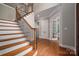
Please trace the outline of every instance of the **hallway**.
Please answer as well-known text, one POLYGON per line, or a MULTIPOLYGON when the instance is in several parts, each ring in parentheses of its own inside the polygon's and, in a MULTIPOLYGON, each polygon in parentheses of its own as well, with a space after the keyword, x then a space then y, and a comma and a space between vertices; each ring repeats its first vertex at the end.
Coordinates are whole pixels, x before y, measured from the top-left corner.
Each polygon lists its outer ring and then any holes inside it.
POLYGON ((36 55, 41 56, 73 56, 74 55, 74 51, 70 50, 71 49, 61 48, 59 47, 58 42, 59 41, 55 40, 50 41, 46 39, 39 39, 38 42, 37 46, 38 50, 37 48, 38 52, 38 54, 36 55), (49 43, 50 43, 50 44, 49 45, 49 43))
POLYGON ((76 29, 75 12, 74 13, 75 9, 75 4, 55 4, 55 6, 52 2, 52 4, 45 3, 47 4, 37 3, 39 4, 33 3, 10 3, 12 4, 6 3, 8 4, 5 3, 1 4, 0 5, 0 15, 1 13, 0 18, 0 56, 35 56, 33 55, 42 56, 70 56, 75 55, 74 50, 76 53, 76 29), (48 5, 48 8, 47 8, 44 7, 47 7, 48 5), (43 8, 46 8, 45 9, 41 9, 43 8), (50 6, 51 4, 51 8, 50 6), (40 7, 41 7, 43 7, 41 8, 40 7), (39 38, 41 39, 38 39, 39 38))

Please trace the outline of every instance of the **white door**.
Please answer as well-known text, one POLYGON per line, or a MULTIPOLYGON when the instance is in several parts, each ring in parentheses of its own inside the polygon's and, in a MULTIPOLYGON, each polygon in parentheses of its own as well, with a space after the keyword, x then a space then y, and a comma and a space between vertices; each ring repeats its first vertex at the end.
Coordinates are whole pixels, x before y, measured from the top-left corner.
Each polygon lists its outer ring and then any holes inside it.
POLYGON ((48 20, 40 20, 39 29, 40 34, 39 32, 39 34, 40 38, 48 39, 48 20))

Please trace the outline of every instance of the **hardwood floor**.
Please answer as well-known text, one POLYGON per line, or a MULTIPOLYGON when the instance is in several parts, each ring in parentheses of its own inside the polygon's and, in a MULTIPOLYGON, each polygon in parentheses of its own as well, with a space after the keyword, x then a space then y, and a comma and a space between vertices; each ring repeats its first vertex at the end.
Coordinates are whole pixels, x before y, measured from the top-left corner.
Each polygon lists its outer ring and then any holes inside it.
POLYGON ((58 41, 56 40, 48 41, 50 40, 43 39, 39 39, 37 43, 38 43, 37 46, 38 53, 37 56, 73 56, 74 55, 74 51, 66 48, 59 47, 58 41))

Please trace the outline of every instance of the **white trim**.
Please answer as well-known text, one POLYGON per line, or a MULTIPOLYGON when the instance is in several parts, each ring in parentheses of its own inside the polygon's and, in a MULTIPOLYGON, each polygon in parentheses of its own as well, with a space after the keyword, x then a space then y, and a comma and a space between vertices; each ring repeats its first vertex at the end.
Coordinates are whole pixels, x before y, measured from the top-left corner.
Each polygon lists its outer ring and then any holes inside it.
POLYGON ((51 40, 58 40, 58 38, 51 38, 51 40))
POLYGON ((75 54, 77 54, 76 51, 76 38, 77 40, 76 35, 76 2, 75 5, 75 26, 74 31, 75 29, 74 33, 75 31, 75 54))
POLYGON ((59 37, 60 35, 59 39, 59 43, 62 43, 62 9, 63 7, 61 3, 61 8, 59 9, 61 9, 60 13, 61 11, 60 15, 60 19, 59 24, 60 28, 59 29, 60 33, 59 37))
POLYGON ((59 44, 59 46, 66 48, 68 48, 75 51, 76 50, 75 47, 65 45, 59 44))
POLYGON ((51 40, 49 39, 51 38, 44 38, 38 37, 41 39, 51 40))

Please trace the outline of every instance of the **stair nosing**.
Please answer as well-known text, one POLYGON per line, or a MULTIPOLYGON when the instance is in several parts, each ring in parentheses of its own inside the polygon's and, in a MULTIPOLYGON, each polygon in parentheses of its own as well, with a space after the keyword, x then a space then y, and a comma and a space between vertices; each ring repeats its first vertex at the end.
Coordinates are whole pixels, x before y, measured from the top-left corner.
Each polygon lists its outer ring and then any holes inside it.
POLYGON ((8 48, 1 51, 1 52, 3 51, 4 53, 1 54, 2 55, 6 54, 21 48, 27 46, 30 44, 28 41, 27 44, 26 43, 20 44, 13 47, 8 48), (20 46, 18 48, 14 48, 14 47, 20 46), (4 52, 4 50, 8 50, 8 51, 4 52), (9 51, 8 49, 12 49, 12 50, 9 51), (23 45, 22 47, 21 45, 23 45), (13 50, 12 48, 14 48, 13 50))
POLYGON ((17 28, 19 29, 0 29, 0 31, 21 31, 21 29, 17 28))
POLYGON ((0 50, 1 50, 12 47, 17 45, 22 44, 28 41, 25 41, 27 40, 19 42, 6 45, 2 46, 1 46, 0 50), (3 48, 2 49, 2 47, 3 47, 3 48))
POLYGON ((15 26, 9 25, 11 26, 7 25, 0 25, 0 27, 19 27, 19 25, 15 26))
POLYGON ((20 37, 12 38, 1 40, 0 41, 1 42, 12 40, 14 40, 22 38, 27 38, 27 36, 22 36, 20 37))
POLYGON ((12 35, 21 34, 25 34, 23 33, 12 33, 10 34, 0 34, 0 36, 12 35))
POLYGON ((31 47, 32 45, 29 44, 25 46, 23 46, 24 47, 18 48, 18 49, 12 51, 4 54, 2 56, 14 56, 18 54, 21 52, 31 47), (25 47, 25 49, 21 50, 21 48, 25 47), (17 53, 14 53, 15 51, 18 51, 17 53), (9 55, 9 53, 12 53, 12 55, 11 54, 9 55), (20 50, 20 51, 19 51, 20 50), (14 54, 13 53, 14 53, 14 54), (8 54, 8 55, 7 55, 8 54))
POLYGON ((0 22, 1 23, 3 23, 6 24, 4 23, 9 24, 18 25, 18 23, 14 23, 4 22, 0 22))

